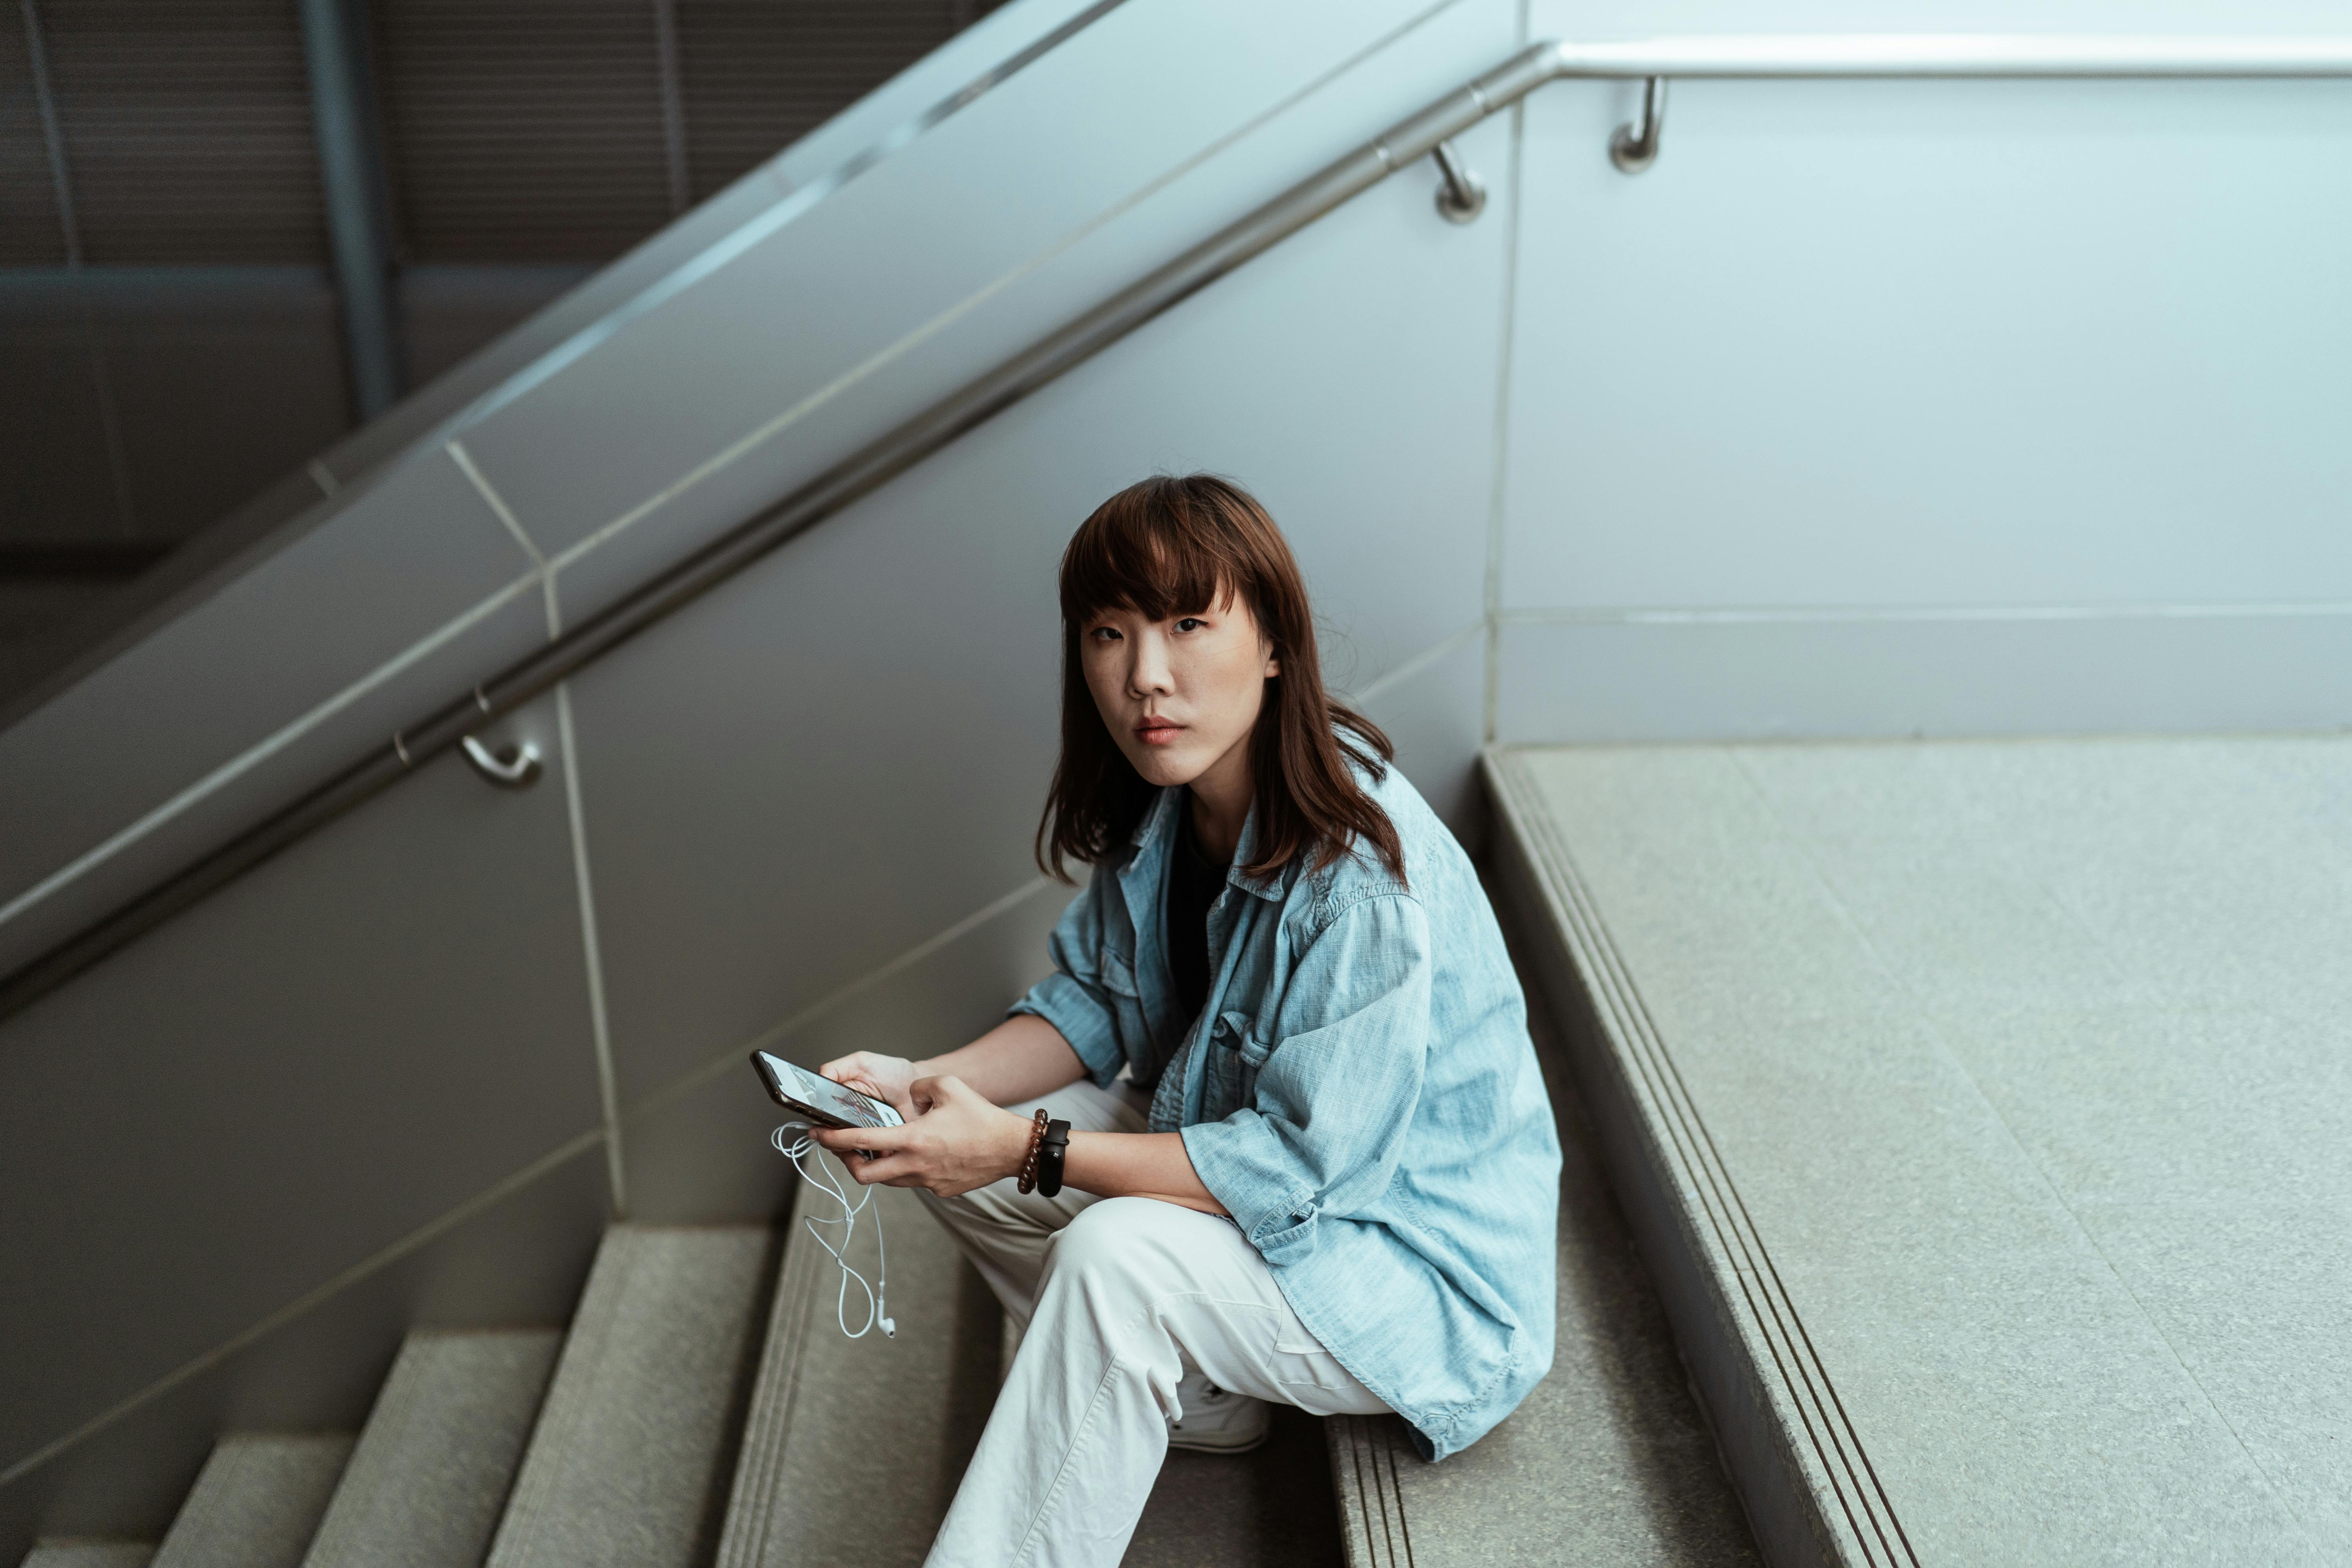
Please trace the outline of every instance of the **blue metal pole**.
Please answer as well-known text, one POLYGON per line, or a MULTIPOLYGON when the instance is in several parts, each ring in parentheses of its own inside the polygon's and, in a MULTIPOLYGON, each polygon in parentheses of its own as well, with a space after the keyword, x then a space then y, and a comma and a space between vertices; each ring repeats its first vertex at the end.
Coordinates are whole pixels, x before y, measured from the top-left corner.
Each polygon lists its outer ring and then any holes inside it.
POLYGON ((355 413, 362 423, 389 408, 405 390, 405 365, 393 282, 394 258, 388 184, 381 153, 380 125, 369 68, 363 0, 300 0, 325 208, 355 413))

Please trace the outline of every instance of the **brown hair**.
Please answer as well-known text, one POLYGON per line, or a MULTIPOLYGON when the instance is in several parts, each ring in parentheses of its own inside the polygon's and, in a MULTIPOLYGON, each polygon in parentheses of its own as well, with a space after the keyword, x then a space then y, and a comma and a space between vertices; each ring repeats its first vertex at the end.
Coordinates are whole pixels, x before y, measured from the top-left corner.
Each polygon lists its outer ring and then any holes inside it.
POLYGON ((1266 510, 1238 485, 1213 475, 1154 476, 1103 501, 1073 536, 1061 563, 1058 591, 1064 622, 1061 751, 1036 837, 1037 862, 1051 875, 1068 882, 1064 860, 1098 863, 1128 842, 1157 794, 1118 751, 1086 683, 1079 644, 1087 619, 1108 607, 1125 607, 1155 621, 1202 611, 1234 595, 1247 605, 1280 665, 1250 739, 1257 826, 1256 858, 1244 872, 1261 878, 1303 858, 1311 873, 1330 865, 1360 840, 1399 879, 1404 877, 1401 840, 1386 812, 1358 783, 1351 763, 1381 778, 1393 756, 1393 745, 1373 722, 1330 699, 1323 687, 1307 594, 1289 545, 1266 510))

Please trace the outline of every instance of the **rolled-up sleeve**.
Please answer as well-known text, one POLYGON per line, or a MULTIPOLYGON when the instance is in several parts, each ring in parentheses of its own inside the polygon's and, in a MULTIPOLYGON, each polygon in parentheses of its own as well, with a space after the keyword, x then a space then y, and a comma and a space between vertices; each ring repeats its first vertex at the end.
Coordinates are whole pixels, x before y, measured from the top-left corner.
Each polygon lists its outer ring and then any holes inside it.
POLYGON ((1034 1015, 1054 1026, 1070 1045, 1097 1085, 1108 1088, 1125 1064, 1113 1014, 1099 980, 1102 937, 1097 887, 1102 873, 1098 868, 1095 879, 1070 902, 1049 940, 1049 953, 1056 970, 1034 985, 1009 1009, 1008 1016, 1034 1015))
POLYGON ((1276 1010, 1277 1028, 1256 1079, 1253 1104, 1223 1120, 1185 1127, 1181 1132, 1196 1173, 1270 1263, 1277 1267, 1313 1252, 1322 1216, 1344 1217, 1368 1207, 1387 1191, 1423 1086, 1430 1041, 1433 954, 1425 911, 1408 893, 1386 892, 1367 896, 1335 916, 1300 955, 1276 1010))

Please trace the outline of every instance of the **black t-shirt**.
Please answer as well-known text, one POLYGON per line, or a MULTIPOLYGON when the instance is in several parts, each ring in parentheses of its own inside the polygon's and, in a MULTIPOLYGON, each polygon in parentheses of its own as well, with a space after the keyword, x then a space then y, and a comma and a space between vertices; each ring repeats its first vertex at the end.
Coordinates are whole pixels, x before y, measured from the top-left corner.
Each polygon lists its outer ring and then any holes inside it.
POLYGON ((1209 910, 1224 887, 1228 868, 1211 859, 1202 849, 1193 828, 1189 793, 1180 818, 1165 887, 1163 934, 1171 978, 1181 1016, 1189 1022, 1197 1019, 1206 1001, 1211 980, 1206 922, 1209 910))

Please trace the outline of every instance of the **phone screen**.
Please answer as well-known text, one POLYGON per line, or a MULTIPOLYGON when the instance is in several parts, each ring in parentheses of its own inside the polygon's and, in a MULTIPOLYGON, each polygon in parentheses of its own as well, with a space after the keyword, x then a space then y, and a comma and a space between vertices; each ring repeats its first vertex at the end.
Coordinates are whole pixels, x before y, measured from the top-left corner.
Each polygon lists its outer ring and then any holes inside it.
POLYGON ((766 1051, 754 1053, 769 1082, 794 1100, 852 1125, 870 1127, 898 1127, 904 1121, 893 1107, 809 1071, 766 1051))

